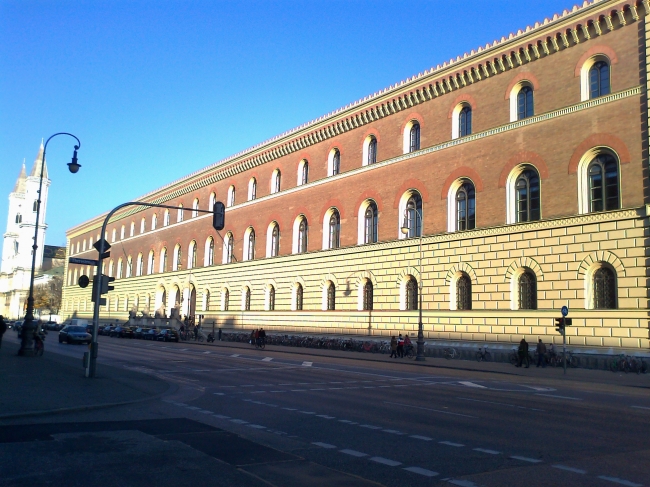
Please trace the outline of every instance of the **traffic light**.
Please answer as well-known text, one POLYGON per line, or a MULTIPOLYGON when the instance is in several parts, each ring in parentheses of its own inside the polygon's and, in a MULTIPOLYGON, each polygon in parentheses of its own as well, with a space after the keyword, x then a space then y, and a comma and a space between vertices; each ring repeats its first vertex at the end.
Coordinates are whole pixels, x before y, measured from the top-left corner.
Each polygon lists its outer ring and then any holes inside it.
MULTIPOLYGON (((114 286, 108 285, 112 282, 115 281, 115 277, 110 277, 106 275, 103 274, 99 275, 95 275, 93 278, 93 290, 99 285, 100 289, 100 294, 106 294, 110 291, 114 290, 114 286)), ((105 298, 100 298, 100 305, 105 305, 106 303, 105 298)), ((95 300, 95 294, 93 291, 91 300, 94 302, 95 300)))
POLYGON ((114 290, 114 286, 109 285, 111 282, 115 281, 115 277, 110 277, 102 274, 101 277, 101 294, 105 294, 109 292, 110 291, 114 290))
POLYGON ((565 319, 566 318, 563 317, 559 318, 555 318, 556 326, 556 331, 562 335, 564 335, 565 331, 565 319))
POLYGON ((223 202, 218 201, 214 203, 213 210, 213 226, 215 230, 219 231, 224 229, 225 225, 225 206, 223 202))

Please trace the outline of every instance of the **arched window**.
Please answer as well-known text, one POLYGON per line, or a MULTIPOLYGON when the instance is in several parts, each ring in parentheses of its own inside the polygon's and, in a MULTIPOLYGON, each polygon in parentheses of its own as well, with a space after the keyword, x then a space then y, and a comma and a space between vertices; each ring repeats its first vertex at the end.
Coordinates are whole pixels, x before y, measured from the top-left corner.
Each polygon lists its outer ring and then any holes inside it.
POLYGON ((214 239, 211 237, 209 237, 206 244, 204 263, 204 266, 209 266, 213 265, 214 261, 214 239))
POLYGON ((228 311, 229 309, 229 290, 225 288, 222 292, 222 311, 228 311))
POLYGON ((113 277, 114 263, 112 260, 109 262, 108 275, 109 277, 113 277))
POLYGON ((216 195, 213 191, 210 195, 209 200, 209 209, 210 211, 214 211, 214 206, 216 202, 216 195))
POLYGON ((457 222, 456 229, 459 231, 470 230, 475 228, 475 192, 474 185, 469 181, 462 184, 458 189, 456 193, 456 218, 457 222))
POLYGON ((135 222, 132 221, 130 227, 130 237, 132 237, 134 236, 135 228, 135 222))
POLYGON ((308 183, 309 167, 309 165, 307 160, 302 160, 299 165, 298 172, 298 185, 304 185, 308 183))
POLYGON ((271 192, 272 193, 277 193, 281 191, 281 173, 279 169, 275 169, 272 175, 271 192))
POLYGON ((532 169, 526 169, 518 177, 515 183, 516 219, 517 223, 523 222, 536 221, 540 219, 540 181, 538 173, 532 169))
POLYGON ((140 233, 144 233, 146 229, 146 221, 144 217, 141 219, 140 232, 140 233))
POLYGON ((16 213, 15 222, 16 224, 20 224, 22 221, 22 216, 19 212, 17 215, 16 213))
POLYGON ((257 188, 256 179, 252 177, 249 181, 248 190, 248 201, 250 201, 256 199, 256 186, 257 188))
POLYGON ((255 260, 255 242, 256 244, 255 236, 255 232, 253 228, 249 228, 247 232, 246 243, 245 256, 245 260, 255 260))
POLYGON ((594 299, 594 309, 617 309, 616 296, 616 278, 613 270, 608 267, 603 266, 594 272, 593 277, 594 299))
POLYGON ((143 272, 143 257, 142 253, 139 253, 137 257, 136 272, 136 276, 141 276, 143 272))
POLYGON ((192 269, 196 267, 197 253, 197 246, 195 241, 192 241, 189 246, 188 259, 188 269, 192 269))
POLYGON ((418 310, 418 285, 416 280, 413 276, 409 276, 405 286, 405 304, 406 310, 418 310))
POLYGON ((363 243, 376 243, 378 240, 378 211, 376 203, 374 201, 370 201, 365 210, 364 215, 364 236, 363 243))
POLYGON ((227 197, 227 207, 231 207, 235 205, 235 186, 231 185, 228 190, 227 197))
MULTIPOLYGON (((116 240, 116 230, 114 227, 111 234, 111 242, 115 242, 116 240)), ((85 239, 83 242, 83 249, 85 252, 85 239)), ((154 225, 154 221, 152 220, 152 229, 156 228, 153 225, 154 225)))
POLYGON ((458 116, 459 130, 459 137, 471 135, 472 131, 472 110, 470 106, 464 106, 460 111, 458 116))
POLYGON ((518 279, 518 301, 519 309, 530 309, 532 310, 537 309, 537 291, 535 274, 531 270, 527 269, 521 273, 518 279))
POLYGON ((327 310, 335 310, 336 300, 336 291, 334 283, 330 281, 327 288, 327 310))
POLYGON ((199 209, 199 199, 197 198, 195 199, 194 199, 192 207, 192 218, 197 217, 198 217, 198 213, 199 214, 197 210, 199 209))
POLYGON ((150 275, 154 273, 155 271, 154 265, 155 263, 154 251, 152 249, 149 253, 148 257, 147 274, 150 275))
POLYGON ((472 310, 472 286, 470 277, 464 273, 457 279, 456 286, 456 310, 472 310))
POLYGON ((328 237, 329 249, 335 249, 340 247, 340 215, 338 211, 334 210, 331 215, 329 219, 328 230, 328 237))
POLYGON ((177 215, 177 222, 182 222, 183 220, 184 214, 183 205, 181 204, 180 203, 178 208, 177 215))
POLYGON ((413 152, 420 149, 420 125, 417 121, 413 121, 410 128, 409 135, 409 152, 413 152))
POLYGON ((329 168, 328 174, 331 176, 338 175, 340 172, 340 151, 336 148, 331 151, 328 163, 329 168))
POLYGON ((373 310, 373 283, 368 279, 364 282, 363 289, 363 310, 373 310))
POLYGON ((308 246, 308 229, 307 220, 304 218, 302 218, 299 224, 298 231, 297 253, 303 253, 307 252, 308 246))
POLYGON ((118 259, 116 277, 117 279, 121 279, 122 278, 123 268, 123 262, 122 258, 120 258, 118 259))
POLYGON ((298 283, 297 282, 295 289, 295 308, 298 312, 303 310, 303 289, 302 284, 298 283))
POLYGON ((276 310, 275 309, 275 289, 273 285, 270 285, 267 290, 268 295, 267 298, 267 310, 272 311, 276 310))
POLYGON ((611 90, 610 81, 610 65, 605 61, 598 61, 589 69, 589 98, 591 99, 610 94, 611 90))
POLYGON ((589 212, 596 212, 608 210, 615 210, 620 208, 618 174, 618 162, 611 154, 600 154, 590 163, 587 170, 589 185, 589 212))
POLYGON ((242 307, 244 311, 250 311, 250 306, 251 292, 249 287, 245 287, 244 289, 243 296, 243 305, 242 307))
POLYGON ((519 91, 517 95, 517 120, 522 120, 534 116, 534 100, 533 89, 529 86, 523 86, 519 91))
POLYGON ((231 233, 228 233, 224 240, 223 253, 223 257, 222 262, 225 264, 232 262, 233 252, 233 237, 231 233))
POLYGON ((279 251, 280 235, 279 227, 276 223, 273 227, 271 234, 270 251, 270 256, 275 257, 279 255, 279 251))
POLYGON ((120 235, 120 239, 123 240, 125 237, 125 227, 123 224, 121 227, 120 235))
POLYGON ((161 250, 160 257, 160 273, 165 273, 167 270, 167 250, 168 249, 164 248, 161 250))
POLYGON ((363 161, 363 165, 369 165, 373 164, 377 162, 377 138, 371 135, 366 140, 364 146, 364 152, 365 160, 363 161))
POLYGON ((405 209, 405 220, 403 228, 408 228, 406 235, 407 238, 419 237, 422 231, 422 201, 420 195, 417 193, 413 193, 407 201, 405 209))
POLYGON ((39 203, 38 204, 38 200, 34 200, 33 205, 33 212, 37 212, 39 203))
POLYGON ((175 266, 174 270, 177 271, 182 269, 182 250, 180 245, 177 245, 175 251, 175 259, 174 257, 175 262, 175 266))

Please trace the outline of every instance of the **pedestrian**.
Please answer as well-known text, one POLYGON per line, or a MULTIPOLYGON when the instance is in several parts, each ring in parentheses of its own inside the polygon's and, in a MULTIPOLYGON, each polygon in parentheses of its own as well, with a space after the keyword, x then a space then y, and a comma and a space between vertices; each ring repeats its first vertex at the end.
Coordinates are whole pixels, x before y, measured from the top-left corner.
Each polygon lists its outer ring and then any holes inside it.
POLYGON ((222 330, 220 327, 218 330, 218 341, 222 341, 222 330))
POLYGON ((7 331, 7 326, 2 315, 0 315, 0 348, 1 346, 3 334, 7 331))
POLYGON ((397 340, 395 336, 392 336, 390 343, 391 353, 389 358, 397 358, 397 340))
POLYGON ((256 330, 255 329, 251 331, 251 333, 249 343, 254 345, 255 342, 254 342, 256 330))
POLYGON ((529 350, 528 344, 524 338, 521 339, 518 349, 518 367, 522 367, 524 360, 526 363, 526 368, 529 368, 530 362, 528 354, 528 348, 529 350))
POLYGON ((404 356, 404 339, 400 333, 397 340, 397 354, 399 358, 403 358, 404 356))
POLYGON ((252 343, 254 347, 255 345, 256 347, 259 336, 259 329, 255 329, 253 337, 253 341, 252 343))
POLYGON ((264 344, 265 343, 266 333, 263 328, 261 328, 258 335, 260 342, 260 344, 264 344))
POLYGON ((541 338, 540 338, 538 342, 536 350, 538 355, 538 358, 536 367, 540 367, 540 364, 544 369, 546 365, 545 357, 546 351, 546 347, 541 338))
POLYGON ((413 349, 413 345, 411 340, 408 334, 406 334, 404 340, 404 349, 406 354, 408 354, 409 350, 411 350, 413 349))

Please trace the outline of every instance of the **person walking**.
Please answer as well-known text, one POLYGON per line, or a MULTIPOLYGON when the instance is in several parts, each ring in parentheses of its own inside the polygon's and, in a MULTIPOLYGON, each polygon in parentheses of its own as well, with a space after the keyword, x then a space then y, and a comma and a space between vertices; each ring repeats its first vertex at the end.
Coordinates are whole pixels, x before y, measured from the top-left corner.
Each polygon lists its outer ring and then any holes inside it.
POLYGON ((413 345, 411 340, 408 334, 406 334, 404 338, 404 348, 405 354, 408 354, 409 350, 411 350, 413 349, 413 345))
POLYGON ((544 369, 546 366, 546 362, 545 357, 546 351, 546 347, 541 338, 540 338, 537 345, 536 349, 538 357, 537 356, 537 361, 536 368, 540 367, 540 364, 544 369))
POLYGON ((6 331, 7 330, 7 326, 2 315, 0 315, 0 349, 1 347, 2 339, 3 335, 6 331))
POLYGON ((390 343, 391 353, 389 358, 397 358, 397 340, 395 336, 392 336, 390 343))
POLYGON ((254 347, 255 343, 255 339, 256 329, 255 329, 251 331, 251 333, 249 343, 253 345, 254 347))
POLYGON ((218 330, 218 341, 222 341, 222 330, 220 327, 218 330))
POLYGON ((258 335, 260 343, 260 345, 263 344, 265 344, 266 333, 263 328, 260 328, 259 334, 258 335))
POLYGON ((397 354, 399 358, 403 358, 404 356, 404 339, 400 333, 397 340, 397 354))
POLYGON ((530 362, 528 354, 529 347, 527 342, 523 337, 519 344, 518 351, 518 357, 519 359, 517 367, 522 367, 524 360, 526 363, 526 368, 529 368, 530 362))

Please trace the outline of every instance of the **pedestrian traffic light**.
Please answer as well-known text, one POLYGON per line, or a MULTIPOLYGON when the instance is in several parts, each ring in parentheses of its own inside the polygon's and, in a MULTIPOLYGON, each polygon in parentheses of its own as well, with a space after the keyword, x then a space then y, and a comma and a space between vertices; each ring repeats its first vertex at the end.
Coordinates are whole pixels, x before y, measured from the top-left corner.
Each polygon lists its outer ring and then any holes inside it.
POLYGON ((214 203, 213 210, 213 226, 215 230, 219 231, 224 229, 225 225, 225 206, 223 202, 218 201, 214 203))
POLYGON ((556 331, 561 334, 564 335, 565 329, 565 319, 566 318, 563 317, 559 318, 555 318, 556 326, 556 331))

